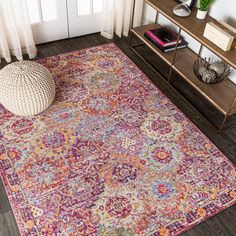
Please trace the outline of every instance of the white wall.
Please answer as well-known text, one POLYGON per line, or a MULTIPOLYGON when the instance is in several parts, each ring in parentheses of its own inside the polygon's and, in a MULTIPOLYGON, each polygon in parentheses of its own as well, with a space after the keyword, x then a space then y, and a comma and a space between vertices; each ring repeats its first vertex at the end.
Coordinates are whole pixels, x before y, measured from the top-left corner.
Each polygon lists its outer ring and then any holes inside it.
MULTIPOLYGON (((236 0, 215 0, 215 1, 211 7, 209 13, 211 16, 218 20, 222 20, 226 22, 235 27, 236 27, 236 0)), ((150 23, 155 21, 156 11, 146 4, 144 5, 143 18, 143 24, 145 24, 150 23)), ((184 32, 182 34, 189 43, 189 47, 195 51, 196 52, 198 52, 200 45, 197 41, 184 32)), ((168 25, 176 28, 171 22, 164 17, 160 15, 159 14, 158 23, 168 25)), ((215 55, 210 51, 205 48, 204 48, 202 52, 202 57, 209 57, 216 58, 217 60, 217 56, 215 55)), ((229 76, 231 80, 235 83, 236 83, 236 70, 234 69, 233 69, 230 76, 229 76)), ((197 0, 196 5, 197 6, 198 5, 198 1, 197 0)))

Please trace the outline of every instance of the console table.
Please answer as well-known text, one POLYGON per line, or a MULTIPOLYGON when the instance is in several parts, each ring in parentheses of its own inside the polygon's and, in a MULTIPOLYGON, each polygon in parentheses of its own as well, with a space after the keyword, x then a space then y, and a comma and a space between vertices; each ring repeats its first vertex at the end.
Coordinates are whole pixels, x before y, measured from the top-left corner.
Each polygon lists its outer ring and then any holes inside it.
POLYGON ((179 17, 173 14, 173 9, 176 4, 175 0, 145 0, 144 2, 156 10, 156 19, 154 23, 137 27, 131 29, 130 44, 131 49, 154 69, 156 73, 178 92, 172 85, 171 74, 175 71, 191 86, 196 90, 222 114, 223 116, 222 122, 219 127, 215 127, 218 131, 222 131, 225 123, 228 117, 233 114, 236 114, 236 86, 231 80, 227 79, 217 84, 206 84, 198 80, 193 71, 193 65, 195 61, 200 55, 204 46, 210 50, 231 66, 236 69, 236 49, 226 52, 220 49, 207 39, 202 36, 207 22, 213 22, 217 20, 209 16, 204 20, 200 20, 196 18, 196 13, 197 9, 193 9, 191 15, 187 17, 179 17), (158 17, 158 13, 162 14, 179 28, 178 36, 180 36, 182 29, 200 43, 200 48, 198 53, 193 52, 190 48, 178 49, 176 47, 174 51, 164 53, 147 39, 144 36, 144 32, 150 29, 152 29, 158 26, 157 21, 158 17), (163 76, 158 70, 153 68, 142 56, 135 48, 141 44, 145 44, 157 55, 169 65, 168 76, 163 76), (132 44, 132 39, 134 35, 141 40, 141 43, 132 44))

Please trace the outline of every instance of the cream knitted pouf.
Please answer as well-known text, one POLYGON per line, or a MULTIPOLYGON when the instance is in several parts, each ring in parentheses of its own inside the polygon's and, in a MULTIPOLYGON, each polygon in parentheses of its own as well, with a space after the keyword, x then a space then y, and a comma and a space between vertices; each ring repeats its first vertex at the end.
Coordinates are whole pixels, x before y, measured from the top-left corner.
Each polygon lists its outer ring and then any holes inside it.
POLYGON ((16 115, 27 116, 35 115, 47 109, 52 102, 55 96, 55 84, 51 74, 50 73, 47 68, 40 64, 32 61, 23 61, 21 62, 15 62, 10 64, 3 68, 0 72, 0 103, 7 109, 16 115))

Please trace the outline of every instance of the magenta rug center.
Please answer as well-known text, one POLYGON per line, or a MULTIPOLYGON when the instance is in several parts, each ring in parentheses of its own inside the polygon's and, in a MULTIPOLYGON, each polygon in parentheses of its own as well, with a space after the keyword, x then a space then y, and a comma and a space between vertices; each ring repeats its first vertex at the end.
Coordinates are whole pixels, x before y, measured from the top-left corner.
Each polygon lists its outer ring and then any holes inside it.
POLYGON ((56 99, 46 111, 37 116, 31 117, 14 116, 0 105, 0 173, 22 235, 68 235, 72 236, 83 235, 149 235, 164 236, 180 234, 235 203, 236 198, 235 167, 192 122, 160 91, 152 83, 113 43, 42 59, 38 62, 47 67, 52 74, 56 84, 56 99))

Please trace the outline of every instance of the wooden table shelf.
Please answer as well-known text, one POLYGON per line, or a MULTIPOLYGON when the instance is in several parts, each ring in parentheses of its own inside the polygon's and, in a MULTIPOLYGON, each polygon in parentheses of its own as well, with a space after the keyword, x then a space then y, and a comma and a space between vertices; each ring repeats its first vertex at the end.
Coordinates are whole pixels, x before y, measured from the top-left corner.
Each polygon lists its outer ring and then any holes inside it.
POLYGON ((212 51, 214 53, 223 59, 229 64, 233 67, 236 68, 236 50, 232 50, 226 52, 221 49, 204 37, 203 38, 203 33, 207 22, 215 22, 216 20, 208 15, 204 20, 197 19, 196 16, 197 9, 194 8, 190 16, 186 17, 179 17, 173 14, 173 9, 176 5, 176 2, 173 0, 145 0, 145 2, 151 6, 157 11, 159 12, 176 25, 182 29, 190 35, 195 39, 212 51))
MULTIPOLYGON (((230 108, 236 95, 236 86, 228 79, 225 80, 217 84, 207 84, 200 81, 195 75, 193 71, 193 64, 197 57, 195 53, 189 49, 184 50, 180 49, 182 50, 178 50, 173 68, 190 84, 213 105, 225 116, 230 109, 230 108)), ((234 106, 229 115, 236 112, 236 106, 234 106)))
MULTIPOLYGON (((236 96, 236 85, 228 79, 225 80, 220 83, 211 85, 206 84, 198 80, 193 71, 193 66, 194 62, 199 56, 189 48, 180 49, 175 52, 175 51, 164 53, 144 36, 144 32, 150 29, 158 28, 158 24, 154 23, 153 24, 143 25, 132 29, 131 32, 152 50, 157 55, 165 61, 169 65, 170 71, 174 70, 187 82, 213 105, 218 111, 222 113, 225 117, 219 130, 221 130, 228 116, 236 113, 236 104, 233 104, 236 96)), ((158 12, 162 14, 171 21, 190 35, 207 48, 224 60, 234 68, 236 68, 236 50, 225 52, 203 37, 203 33, 206 23, 210 21, 216 21, 212 17, 208 16, 206 20, 200 20, 195 17, 196 13, 196 8, 189 17, 185 18, 178 17, 173 14, 173 8, 176 4, 176 2, 172 0, 145 0, 145 2, 155 9, 158 12)), ((130 47, 135 51, 134 47, 130 47)))

